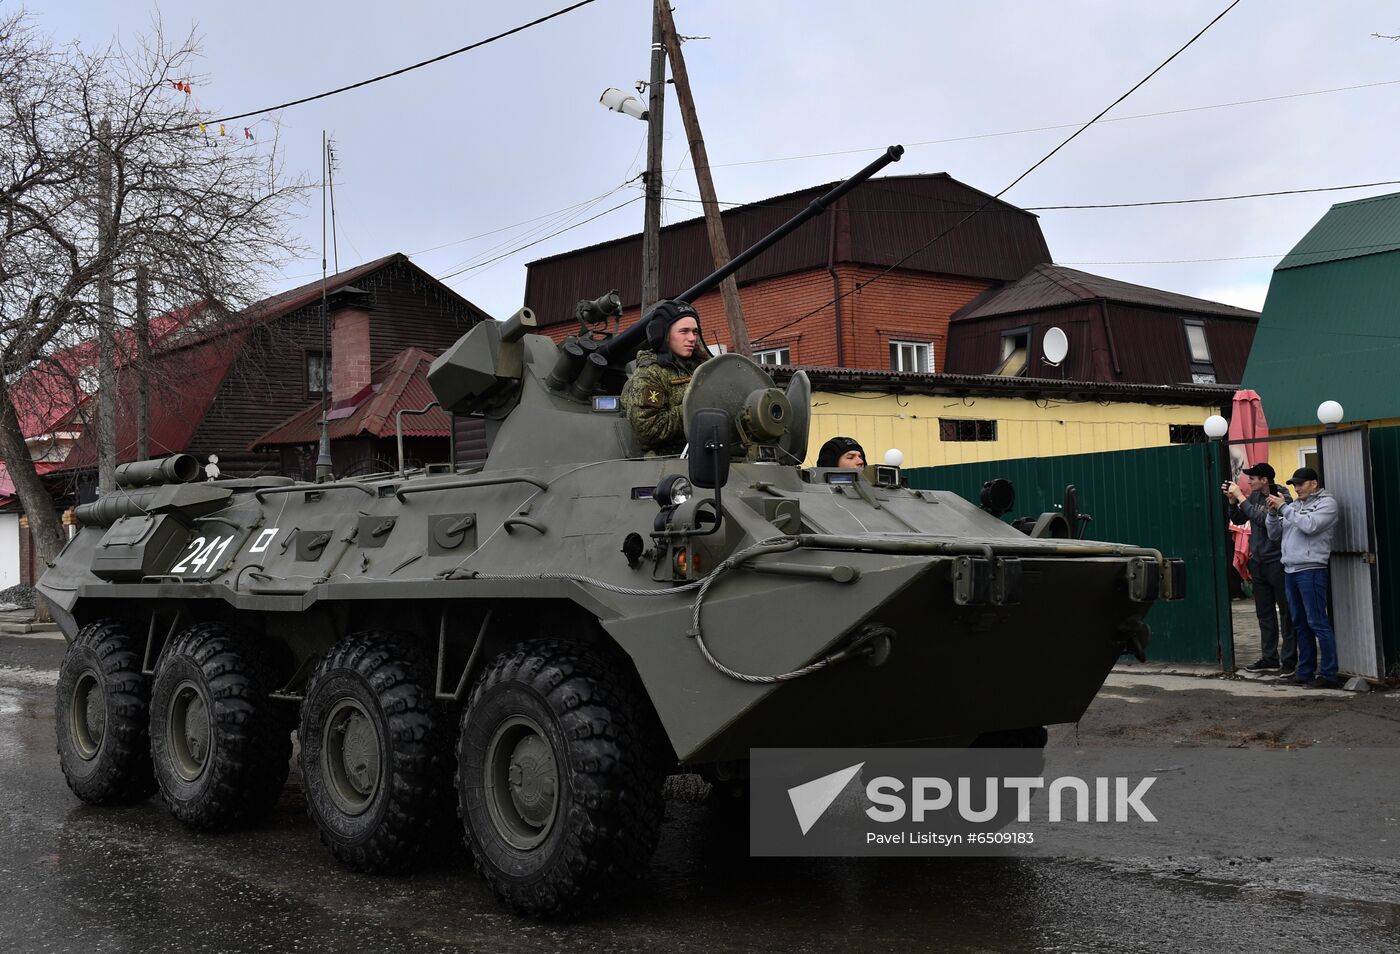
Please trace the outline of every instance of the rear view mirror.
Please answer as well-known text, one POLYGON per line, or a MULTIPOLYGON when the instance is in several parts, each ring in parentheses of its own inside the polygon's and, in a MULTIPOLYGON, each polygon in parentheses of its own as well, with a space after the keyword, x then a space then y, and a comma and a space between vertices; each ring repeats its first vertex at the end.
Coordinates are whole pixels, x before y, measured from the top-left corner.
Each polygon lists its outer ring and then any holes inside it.
POLYGON ((724 411, 713 408, 703 408, 695 412, 691 419, 689 429, 690 441, 688 463, 688 475, 693 487, 709 489, 720 488, 727 484, 730 462, 729 449, 725 439, 731 427, 729 416, 724 411))

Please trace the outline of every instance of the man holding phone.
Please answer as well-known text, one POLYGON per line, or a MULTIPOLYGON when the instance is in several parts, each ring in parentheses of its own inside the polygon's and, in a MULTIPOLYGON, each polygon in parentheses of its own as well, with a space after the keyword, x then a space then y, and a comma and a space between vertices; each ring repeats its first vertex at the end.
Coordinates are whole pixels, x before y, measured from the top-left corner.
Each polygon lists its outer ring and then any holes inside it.
POLYGON ((1223 489, 1230 500, 1229 515, 1232 524, 1250 526, 1250 555, 1248 564, 1261 640, 1261 658, 1244 668, 1249 672, 1280 671, 1280 678, 1291 678, 1296 671, 1297 651, 1294 629, 1285 591, 1285 575, 1279 542, 1270 538, 1267 529, 1269 496, 1281 495, 1287 502, 1292 499, 1287 490, 1274 483, 1275 471, 1269 463, 1261 463, 1242 470, 1242 481, 1248 489, 1248 493, 1234 482, 1227 482, 1223 489))
POLYGON ((1298 500, 1289 503, 1281 494, 1268 496, 1266 503, 1269 509, 1267 528, 1270 539, 1281 542, 1281 558, 1285 572, 1285 589, 1296 633, 1298 660, 1294 683, 1319 688, 1340 688, 1335 638, 1328 615, 1329 571, 1330 552, 1339 517, 1337 500, 1322 487, 1318 471, 1304 467, 1296 470, 1288 482, 1297 493, 1298 500))

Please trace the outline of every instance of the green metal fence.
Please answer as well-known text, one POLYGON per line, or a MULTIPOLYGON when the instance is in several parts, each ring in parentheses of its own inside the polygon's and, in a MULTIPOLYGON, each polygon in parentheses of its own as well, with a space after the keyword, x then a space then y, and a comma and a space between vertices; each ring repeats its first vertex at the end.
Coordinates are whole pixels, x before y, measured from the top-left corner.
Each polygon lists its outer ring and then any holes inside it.
POLYGON ((1400 427, 1372 428, 1369 433, 1372 475, 1373 498, 1380 586, 1380 621, 1384 654, 1383 672, 1396 673, 1400 668, 1400 583, 1392 560, 1400 560, 1400 501, 1396 495, 1396 488, 1400 488, 1400 427))
MULTIPOLYGON (((984 481, 1001 476, 1015 483, 1016 507, 1005 519, 1059 509, 1068 483, 1078 487, 1080 509, 1095 519, 1083 532, 1086 538, 1158 548, 1167 556, 1185 558, 1187 565, 1187 599, 1154 605, 1146 619, 1154 632, 1149 656, 1155 661, 1202 663, 1229 669, 1234 667, 1232 635, 1227 587, 1228 547, 1219 445, 1213 444, 1176 445, 1130 451, 997 461, 907 470, 911 487, 952 491, 976 503, 984 481)), ((1400 461, 1400 445, 1397 441, 1397 465, 1400 461)))

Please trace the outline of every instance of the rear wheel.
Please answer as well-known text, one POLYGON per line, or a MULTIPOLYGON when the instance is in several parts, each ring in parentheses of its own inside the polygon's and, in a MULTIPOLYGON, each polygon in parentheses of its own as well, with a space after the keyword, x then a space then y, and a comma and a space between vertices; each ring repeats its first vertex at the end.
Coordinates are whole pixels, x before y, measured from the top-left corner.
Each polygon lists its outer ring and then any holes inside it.
POLYGON ((459 808, 477 868, 504 903, 517 912, 535 916, 573 917, 643 873, 656 846, 663 807, 661 792, 665 771, 660 734, 650 707, 624 661, 607 658, 598 650, 553 639, 528 642, 497 657, 476 683, 463 719, 459 742, 457 784, 459 808))
POLYGON ((85 626, 68 646, 59 673, 55 719, 60 763, 69 788, 84 802, 102 805, 129 803, 146 799, 157 790, 150 757, 148 710, 151 680, 141 672, 142 641, 126 623, 106 619, 85 626))
POLYGON ((281 713, 269 697, 273 684, 270 671, 259 652, 226 625, 204 622, 181 632, 162 654, 152 690, 150 732, 155 775, 167 807, 178 820, 197 830, 227 830, 264 815, 276 803, 287 778, 291 753, 290 734, 281 713))
POLYGON ((432 849, 445 847, 461 837, 453 816, 450 717, 434 699, 431 669, 408 642, 386 633, 362 633, 344 639, 323 658, 311 678, 302 708, 300 761, 306 789, 308 810, 329 850, 340 861, 357 870, 372 872, 403 871, 432 849))

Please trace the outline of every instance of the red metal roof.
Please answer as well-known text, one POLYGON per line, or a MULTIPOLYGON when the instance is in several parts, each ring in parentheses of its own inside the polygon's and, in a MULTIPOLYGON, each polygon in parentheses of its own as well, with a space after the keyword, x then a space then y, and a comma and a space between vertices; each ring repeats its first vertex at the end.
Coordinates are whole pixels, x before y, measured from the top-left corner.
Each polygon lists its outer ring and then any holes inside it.
MULTIPOLYGON (((371 386, 357 395, 353 407, 339 409, 327 425, 331 440, 363 436, 382 438, 396 435, 396 415, 399 410, 419 410, 435 400, 427 380, 428 369, 435 356, 418 348, 409 348, 374 368, 371 374, 371 386)), ((254 451, 267 447, 314 443, 319 441, 321 405, 318 401, 253 441, 249 449, 254 451)), ((451 417, 438 407, 423 415, 406 415, 403 420, 404 434, 411 437, 448 437, 451 432, 451 417)))
MULTIPOLYGON (((243 345, 247 332, 216 340, 197 342, 167 351, 154 359, 150 375, 149 447, 152 458, 185 451, 243 345)), ((136 418, 138 381, 134 373, 119 375, 116 446, 118 463, 135 460, 137 449, 136 418)), ((97 466, 96 427, 86 428, 65 460, 53 469, 74 470, 97 466)))

